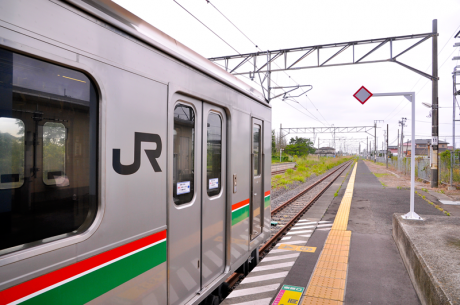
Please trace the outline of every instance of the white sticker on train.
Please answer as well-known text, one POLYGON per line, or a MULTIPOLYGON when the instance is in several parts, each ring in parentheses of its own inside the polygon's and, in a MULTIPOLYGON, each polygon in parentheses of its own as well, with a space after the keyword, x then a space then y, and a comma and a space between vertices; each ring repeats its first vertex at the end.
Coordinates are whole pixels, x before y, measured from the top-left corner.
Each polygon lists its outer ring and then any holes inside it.
POLYGON ((213 179, 209 179, 209 189, 215 189, 219 187, 218 185, 219 181, 218 183, 219 178, 211 178, 213 179))
POLYGON ((190 193, 190 181, 186 181, 184 182, 177 182, 177 195, 186 194, 186 193, 190 193))

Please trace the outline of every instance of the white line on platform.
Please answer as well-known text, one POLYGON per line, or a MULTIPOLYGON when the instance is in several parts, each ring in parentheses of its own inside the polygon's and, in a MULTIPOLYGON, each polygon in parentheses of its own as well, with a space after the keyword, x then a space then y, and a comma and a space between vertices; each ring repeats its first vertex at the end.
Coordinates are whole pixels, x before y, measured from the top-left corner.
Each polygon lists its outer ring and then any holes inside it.
POLYGON ((280 284, 270 284, 272 285, 261 286, 252 288, 240 289, 235 290, 226 298, 231 298, 249 295, 266 292, 271 291, 278 289, 278 288, 280 284))
POLYGON ((288 240, 292 238, 291 236, 287 237, 284 237, 280 240, 288 240))
POLYGON ((297 226, 299 225, 295 226, 290 230, 295 230, 306 229, 315 228, 315 227, 314 225, 306 226, 297 226))
POLYGON ((317 226, 318 228, 323 227, 329 227, 333 225, 332 223, 330 224, 322 224, 317 226))
POLYGON ((310 233, 314 231, 312 230, 303 230, 301 231, 291 231, 286 234, 287 235, 293 235, 297 234, 310 233))
POLYGON ((297 240, 297 241, 281 242, 277 243, 280 244, 299 244, 304 243, 307 241, 305 240, 297 240))
POLYGON ((251 301, 245 302, 233 304, 231 305, 269 305, 271 300, 271 298, 266 298, 264 299, 255 300, 251 301))
POLYGON ((300 254, 300 252, 296 252, 298 253, 282 255, 274 256, 267 257, 262 260, 262 262, 274 261, 279 260, 288 259, 298 257, 300 254))
POLYGON ((297 224, 298 225, 306 225, 313 224, 317 224, 317 222, 304 222, 301 220, 299 220, 297 224))
POLYGON ((274 279, 278 278, 282 278, 286 276, 290 272, 288 271, 282 271, 284 272, 280 272, 271 274, 256 276, 249 276, 244 279, 241 283, 241 284, 245 284, 250 283, 257 282, 274 279))
POLYGON ((320 229, 316 229, 319 231, 329 231, 332 229, 330 228, 324 228, 320 229))
POLYGON ((276 249, 272 250, 268 253, 278 253, 283 252, 290 251, 292 250, 280 249, 276 249))
POLYGON ((299 235, 302 237, 307 237, 308 238, 312 236, 310 235, 299 235))
POLYGON ((291 262, 287 262, 283 263, 275 264, 260 266, 255 267, 252 271, 252 272, 256 272, 268 270, 283 268, 290 267, 296 262, 293 261, 291 262))
POLYGON ((319 223, 330 223, 333 221, 319 221, 319 223))

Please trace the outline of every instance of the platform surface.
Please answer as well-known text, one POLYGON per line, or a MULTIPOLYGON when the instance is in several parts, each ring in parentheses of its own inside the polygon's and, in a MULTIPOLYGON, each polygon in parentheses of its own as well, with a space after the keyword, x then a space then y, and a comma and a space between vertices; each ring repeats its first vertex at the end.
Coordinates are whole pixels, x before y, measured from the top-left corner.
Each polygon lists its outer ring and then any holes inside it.
POLYGON ((403 219, 400 214, 393 214, 393 235, 410 275, 416 289, 420 298, 426 300, 421 303, 430 304, 460 304, 460 217, 450 217, 427 215, 421 215, 424 221, 412 221, 403 219))
MULTIPOLYGON (((313 222, 311 227, 302 230, 313 232, 293 233, 291 238, 279 242, 316 248, 315 252, 302 252, 276 249, 270 253, 250 275, 241 284, 223 304, 255 305, 276 304, 276 298, 284 284, 304 288, 304 295, 301 301, 302 305, 315 304, 421 304, 406 269, 392 235, 392 214, 397 213, 408 213, 410 190, 384 187, 361 160, 356 167, 354 176, 351 169, 344 172, 341 179, 335 183, 323 196, 317 206, 304 216, 303 224, 299 223, 296 227, 306 226, 308 222, 313 222), (332 195, 341 186, 337 198, 332 195)), ((448 217, 420 197, 415 195, 415 211, 420 214, 448 217)))

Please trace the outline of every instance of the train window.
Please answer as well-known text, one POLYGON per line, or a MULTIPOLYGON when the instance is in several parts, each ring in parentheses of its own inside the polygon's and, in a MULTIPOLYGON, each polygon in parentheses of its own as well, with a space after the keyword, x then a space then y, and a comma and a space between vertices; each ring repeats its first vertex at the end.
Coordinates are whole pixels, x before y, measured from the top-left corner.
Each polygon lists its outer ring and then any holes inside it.
POLYGON ((24 124, 22 120, 4 117, 0 117, 0 189, 7 189, 18 188, 22 186, 24 182, 24 124))
POLYGON ((253 163, 254 172, 254 176, 259 176, 260 174, 260 132, 261 128, 260 125, 254 124, 253 127, 253 152, 254 160, 253 158, 254 165, 253 163))
POLYGON ((221 166, 222 158, 221 154, 222 146, 222 122, 221 117, 217 114, 211 112, 208 117, 207 126, 207 157, 206 155, 207 162, 206 166, 207 170, 207 192, 209 196, 213 196, 219 194, 221 189, 221 166))
POLYGON ((174 113, 173 149, 173 196, 174 202, 178 205, 184 204, 190 202, 194 195, 194 158, 195 136, 195 112, 191 107, 179 103, 175 108, 174 113))
POLYGON ((65 186, 69 185, 69 182, 65 175, 65 152, 66 128, 62 123, 46 122, 43 127, 43 182, 47 185, 65 186))
POLYGON ((0 49, 0 169, 1 173, 0 194, 0 255, 76 234, 86 230, 94 220, 97 210, 97 162, 98 100, 94 85, 86 74, 6 50, 0 49))

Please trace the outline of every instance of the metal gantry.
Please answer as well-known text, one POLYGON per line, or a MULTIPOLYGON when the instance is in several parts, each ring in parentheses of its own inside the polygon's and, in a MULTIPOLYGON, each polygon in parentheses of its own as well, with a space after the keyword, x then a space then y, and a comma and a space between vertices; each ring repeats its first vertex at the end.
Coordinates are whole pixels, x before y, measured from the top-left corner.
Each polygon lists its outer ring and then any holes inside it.
MULTIPOLYGON (((265 98, 269 103, 273 98, 271 94, 272 86, 271 73, 278 72, 317 68, 374 63, 393 62, 422 76, 432 80, 432 136, 437 143, 439 122, 438 115, 438 75, 437 20, 433 19, 432 32, 427 33, 363 40, 309 46, 276 50, 215 57, 208 59, 225 68, 231 74, 249 76, 253 81, 257 74, 265 98), (399 60, 401 56, 426 41, 432 38, 432 73, 428 74, 404 63, 399 60), (369 60, 369 56, 385 45, 389 45, 389 55, 381 59, 369 60), (399 41, 416 40, 413 44, 396 54, 393 53, 393 45, 399 41), (357 59, 355 49, 366 45, 375 45, 372 49, 357 59), (339 55, 351 47, 353 55, 346 59, 339 55), (304 64, 307 57, 316 55, 315 64, 304 64), (321 58, 321 50, 332 49, 332 55, 321 58), (343 62, 335 63, 330 62, 340 57, 343 62), (272 64, 276 64, 279 67, 273 68, 272 64)), ((438 166, 437 161, 438 144, 433 146, 433 158, 431 168, 431 187, 438 187, 438 166)), ((280 96, 279 93, 273 96, 280 96)))
POLYGON ((337 140, 335 135, 339 133, 366 133, 374 137, 376 137, 369 132, 374 130, 374 135, 377 127, 376 125, 372 126, 358 126, 340 127, 336 127, 333 125, 329 127, 307 127, 287 128, 283 128, 280 125, 280 139, 290 134, 313 134, 313 138, 314 138, 313 142, 316 142, 316 135, 322 133, 328 133, 332 134, 333 147, 336 148, 335 141, 337 140))
POLYGON ((271 87, 270 74, 274 72, 289 71, 317 68, 374 63, 389 62, 393 62, 425 77, 431 80, 437 80, 437 77, 426 73, 399 61, 399 57, 422 43, 430 38, 438 36, 437 32, 363 40, 345 42, 284 49, 270 51, 249 53, 209 58, 209 60, 214 62, 225 68, 229 72, 235 75, 246 75, 253 80, 257 75, 259 79, 265 98, 269 101, 276 97, 271 97, 271 90, 277 87, 271 87), (389 52, 386 58, 375 60, 365 60, 372 54, 386 44, 389 44, 389 52), (416 40, 416 42, 397 54, 393 54, 393 44, 397 42, 408 40, 416 40), (331 60, 335 58, 349 48, 353 49, 351 58, 344 58, 343 62, 339 63, 331 63, 331 60), (358 59, 355 55, 355 49, 370 44, 377 45, 358 59), (316 64, 311 65, 303 65, 304 59, 316 53, 316 64), (331 49, 336 50, 333 54, 321 59, 320 55, 322 50, 331 49), (281 61, 278 59, 283 59, 279 67, 273 68, 271 64, 281 61))

